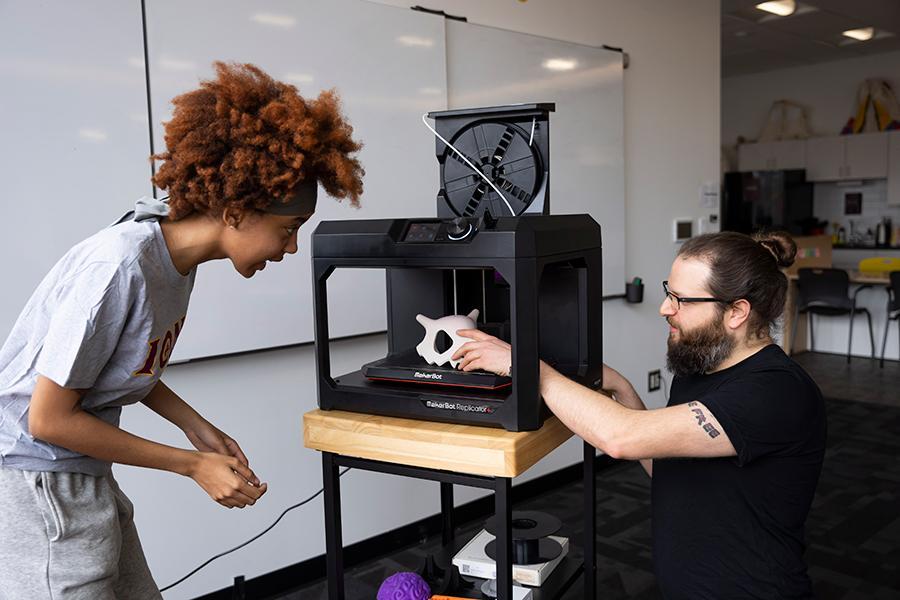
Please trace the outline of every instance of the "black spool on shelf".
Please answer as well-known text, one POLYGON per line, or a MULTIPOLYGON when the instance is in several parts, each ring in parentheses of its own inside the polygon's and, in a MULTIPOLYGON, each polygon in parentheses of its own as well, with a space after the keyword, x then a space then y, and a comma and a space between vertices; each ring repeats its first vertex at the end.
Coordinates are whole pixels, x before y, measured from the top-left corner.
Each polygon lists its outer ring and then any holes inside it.
MULTIPOLYGON (((512 563, 518 565, 528 565, 544 563, 554 560, 562 553, 562 546, 557 542, 549 537, 559 531, 561 527, 561 521, 554 516, 536 511, 517 511, 512 514, 512 563)), ((497 525, 496 515, 487 521, 485 528, 488 532, 496 537, 497 525)), ((485 549, 485 553, 496 562, 496 540, 488 543, 485 549)))

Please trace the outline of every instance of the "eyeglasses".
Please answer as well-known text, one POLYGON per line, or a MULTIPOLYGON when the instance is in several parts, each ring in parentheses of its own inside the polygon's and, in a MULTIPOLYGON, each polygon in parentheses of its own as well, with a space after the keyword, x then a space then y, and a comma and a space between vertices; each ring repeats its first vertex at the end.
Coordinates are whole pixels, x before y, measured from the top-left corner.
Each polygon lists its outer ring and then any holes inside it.
POLYGON ((674 306, 676 306, 676 310, 680 310, 683 303, 719 302, 727 304, 731 301, 710 297, 697 298, 699 297, 680 297, 669 290, 667 281, 662 282, 664 292, 667 300, 674 306))

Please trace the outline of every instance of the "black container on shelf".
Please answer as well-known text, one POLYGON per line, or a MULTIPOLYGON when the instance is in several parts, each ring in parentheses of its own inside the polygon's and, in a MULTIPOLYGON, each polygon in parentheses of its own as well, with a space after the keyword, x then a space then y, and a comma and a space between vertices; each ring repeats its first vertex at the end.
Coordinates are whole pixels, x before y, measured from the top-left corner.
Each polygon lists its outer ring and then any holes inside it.
POLYGON ((627 303, 643 303, 644 285, 640 279, 636 279, 635 281, 626 283, 625 295, 627 303))

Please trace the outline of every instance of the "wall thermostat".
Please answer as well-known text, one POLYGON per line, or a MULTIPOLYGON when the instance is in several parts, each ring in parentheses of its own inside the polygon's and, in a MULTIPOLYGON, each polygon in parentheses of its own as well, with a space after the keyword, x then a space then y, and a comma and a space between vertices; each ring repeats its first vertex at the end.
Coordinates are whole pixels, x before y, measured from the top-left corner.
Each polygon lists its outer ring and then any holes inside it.
POLYGON ((677 243, 683 242, 693 237, 693 219, 685 218, 676 218, 673 223, 673 241, 677 243))

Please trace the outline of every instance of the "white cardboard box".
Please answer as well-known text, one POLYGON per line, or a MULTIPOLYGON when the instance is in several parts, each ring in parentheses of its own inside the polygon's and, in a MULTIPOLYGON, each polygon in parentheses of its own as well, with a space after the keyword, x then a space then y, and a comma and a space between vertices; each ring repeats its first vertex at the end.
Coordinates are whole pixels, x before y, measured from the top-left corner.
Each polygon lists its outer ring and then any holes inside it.
POLYGON ((513 585, 513 600, 532 600, 533 596, 531 589, 519 586, 513 585))
MULTIPOLYGON (((460 574, 472 577, 491 579, 496 579, 496 568, 495 561, 486 555, 485 548, 489 542, 494 541, 494 536, 482 529, 478 534, 455 555, 452 562, 459 569, 460 574)), ((562 552, 560 556, 548 562, 531 565, 513 565, 513 578, 516 583, 534 587, 542 585, 559 563, 563 560, 568 550, 568 538, 553 536, 549 537, 562 545, 562 552)))

